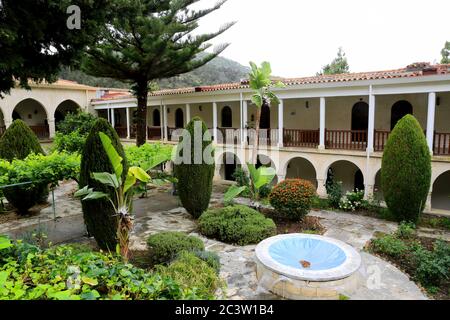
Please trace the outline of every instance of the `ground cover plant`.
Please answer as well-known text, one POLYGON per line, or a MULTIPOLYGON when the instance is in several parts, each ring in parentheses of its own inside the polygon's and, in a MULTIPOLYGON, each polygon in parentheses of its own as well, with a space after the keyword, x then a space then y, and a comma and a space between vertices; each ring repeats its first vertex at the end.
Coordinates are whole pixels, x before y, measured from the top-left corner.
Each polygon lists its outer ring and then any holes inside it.
POLYGON ((370 252, 377 254, 398 266, 412 277, 412 278, 427 290, 430 295, 440 299, 450 299, 450 243, 442 240, 421 237, 417 236, 414 224, 402 223, 399 227, 397 232, 389 235, 381 234, 370 242, 367 248, 370 252))
MULTIPOLYGON (((120 256, 113 254, 107 254, 92 251, 82 246, 66 245, 42 249, 36 246, 20 241, 12 241, 4 236, 0 236, 0 299, 17 300, 96 300, 100 299, 123 300, 180 299, 212 299, 211 291, 207 290, 200 286, 195 287, 186 285, 182 280, 182 270, 172 272, 175 267, 166 272, 150 272, 123 262, 120 256)), ((196 267, 200 266, 203 270, 210 267, 202 265, 203 261, 190 265, 190 261, 183 263, 183 269, 190 268, 196 271, 197 277, 208 283, 208 289, 212 288, 214 270, 208 270, 208 278, 196 267)))

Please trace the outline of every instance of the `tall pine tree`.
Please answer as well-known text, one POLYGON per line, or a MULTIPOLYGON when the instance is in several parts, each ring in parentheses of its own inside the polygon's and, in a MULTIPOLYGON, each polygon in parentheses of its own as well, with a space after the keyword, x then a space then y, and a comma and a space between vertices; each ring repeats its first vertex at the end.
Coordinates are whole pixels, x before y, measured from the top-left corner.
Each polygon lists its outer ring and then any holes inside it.
POLYGON ((349 71, 349 66, 345 53, 342 48, 339 48, 337 55, 337 56, 331 63, 326 65, 322 68, 321 72, 318 73, 318 75, 330 75, 348 73, 349 71))
POLYGON ((190 9, 200 0, 120 0, 116 9, 119 14, 111 20, 97 45, 89 49, 83 63, 83 70, 87 73, 95 76, 112 78, 133 84, 132 89, 137 98, 138 105, 137 116, 137 146, 144 144, 146 139, 146 124, 147 102, 150 84, 154 80, 167 78, 186 73, 202 66, 220 54, 229 44, 225 44, 218 47, 211 53, 199 57, 199 53, 203 52, 212 45, 207 42, 224 32, 234 24, 228 23, 215 32, 204 34, 192 34, 199 26, 199 19, 219 9, 228 0, 221 0, 211 8, 200 10, 190 9))

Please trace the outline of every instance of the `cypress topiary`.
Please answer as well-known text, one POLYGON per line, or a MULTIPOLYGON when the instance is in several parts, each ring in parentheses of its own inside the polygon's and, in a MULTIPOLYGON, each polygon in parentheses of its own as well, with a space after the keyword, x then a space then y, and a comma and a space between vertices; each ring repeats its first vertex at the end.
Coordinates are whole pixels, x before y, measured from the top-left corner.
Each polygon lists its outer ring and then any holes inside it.
POLYGON ((385 148, 382 161, 381 182, 385 200, 389 209, 399 221, 404 221, 417 222, 425 206, 431 183, 431 155, 422 128, 416 119, 412 115, 408 115, 401 119, 392 132, 389 138, 385 148))
POLYGON ((186 127, 186 133, 189 132, 190 139, 181 138, 177 151, 177 156, 174 173, 178 181, 177 186, 178 193, 183 206, 194 218, 197 218, 208 208, 211 196, 215 165, 214 164, 214 153, 212 147, 212 142, 211 137, 205 124, 199 117, 194 117, 186 127), (199 135, 201 129, 201 140, 196 151, 195 134, 199 135), (204 152, 207 148, 211 150, 210 154, 213 159, 205 159, 204 154, 209 152, 204 152), (184 153, 186 150, 190 150, 190 156, 184 153), (196 127, 198 132, 194 131, 196 127))
MULTIPOLYGON (((17 159, 23 160, 31 153, 40 154, 44 154, 44 152, 37 137, 27 124, 21 120, 15 120, 8 128, 0 139, 0 158, 10 161, 17 159)), ((7 201, 16 208, 19 214, 27 214, 29 209, 36 204, 45 202, 48 197, 49 192, 47 184, 35 183, 33 185, 29 185, 6 188, 2 191, 7 201)))
MULTIPOLYGON (((99 118, 95 123, 88 136, 82 152, 79 185, 80 189, 88 185, 90 188, 94 188, 94 190, 109 193, 113 196, 113 192, 112 188, 106 186, 92 179, 91 174, 97 172, 106 172, 113 173, 113 168, 100 140, 99 132, 105 133, 111 140, 113 145, 119 154, 123 159, 123 174, 122 179, 125 179, 128 171, 128 166, 125 154, 119 138, 116 132, 112 127, 105 119, 99 118)), ((114 216, 115 212, 109 201, 104 199, 97 200, 82 201, 82 207, 85 224, 89 234, 93 236, 100 248, 104 250, 115 251, 118 242, 117 235, 117 226, 118 222, 117 217, 114 216)))
POLYGON ((10 161, 14 159, 19 159, 21 160, 27 157, 31 152, 38 154, 45 154, 41 146, 37 137, 27 124, 21 120, 15 120, 8 128, 0 139, 0 158, 10 161))

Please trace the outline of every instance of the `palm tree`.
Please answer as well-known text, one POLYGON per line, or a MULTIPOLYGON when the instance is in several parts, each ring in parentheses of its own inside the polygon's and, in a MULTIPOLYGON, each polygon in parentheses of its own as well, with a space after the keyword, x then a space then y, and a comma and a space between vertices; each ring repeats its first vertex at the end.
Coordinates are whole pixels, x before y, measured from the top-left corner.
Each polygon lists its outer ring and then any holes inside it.
POLYGON ((262 107, 264 106, 270 107, 271 103, 280 104, 279 98, 271 90, 272 87, 284 87, 283 83, 279 81, 274 84, 271 78, 272 70, 269 62, 263 62, 259 68, 254 62, 250 62, 251 70, 249 74, 249 86, 254 91, 251 100, 255 104, 257 108, 255 126, 255 134, 256 136, 253 145, 252 164, 257 164, 257 153, 259 142, 259 137, 261 113, 262 107))

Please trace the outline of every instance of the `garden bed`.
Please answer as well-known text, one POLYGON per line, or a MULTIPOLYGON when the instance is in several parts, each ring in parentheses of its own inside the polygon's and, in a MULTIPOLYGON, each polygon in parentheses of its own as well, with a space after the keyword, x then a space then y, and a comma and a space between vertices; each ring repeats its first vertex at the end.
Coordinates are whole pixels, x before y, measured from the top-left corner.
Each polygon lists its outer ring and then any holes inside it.
POLYGON ((300 233, 305 233, 322 235, 326 232, 326 228, 320 223, 320 218, 312 216, 308 216, 304 217, 301 221, 294 221, 284 218, 277 214, 276 210, 268 209, 259 209, 263 214, 273 220, 276 226, 277 230, 277 234, 300 233))
POLYGON ((402 225, 399 230, 393 235, 388 235, 381 233, 377 234, 375 239, 371 240, 366 246, 366 250, 392 263, 405 273, 428 293, 430 297, 440 300, 450 300, 450 280, 449 276, 450 252, 450 243, 445 241, 426 237, 418 236, 410 230, 407 234, 402 233, 402 225))

